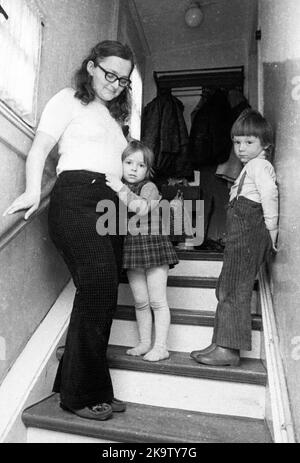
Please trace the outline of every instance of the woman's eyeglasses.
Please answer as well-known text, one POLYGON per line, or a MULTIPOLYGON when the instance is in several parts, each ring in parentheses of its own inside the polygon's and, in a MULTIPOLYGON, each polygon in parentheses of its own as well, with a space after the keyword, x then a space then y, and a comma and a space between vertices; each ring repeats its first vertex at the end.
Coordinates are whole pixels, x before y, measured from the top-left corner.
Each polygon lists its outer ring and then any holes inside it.
POLYGON ((96 66, 100 68, 104 73, 105 74, 105 78, 108 82, 113 83, 117 81, 118 79, 119 85, 119 86, 124 88, 126 87, 130 89, 131 81, 129 78, 123 77, 119 77, 115 74, 113 72, 107 71, 99 64, 96 64, 96 66))

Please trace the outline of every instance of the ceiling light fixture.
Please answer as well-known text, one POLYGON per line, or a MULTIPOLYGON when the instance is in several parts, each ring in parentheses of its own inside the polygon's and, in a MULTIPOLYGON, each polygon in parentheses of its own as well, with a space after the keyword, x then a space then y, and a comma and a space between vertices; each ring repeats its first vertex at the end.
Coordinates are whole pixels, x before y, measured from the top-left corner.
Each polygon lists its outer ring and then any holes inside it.
POLYGON ((199 26, 203 19, 203 14, 200 8, 200 6, 198 2, 194 1, 192 1, 185 13, 185 22, 188 26, 192 28, 197 27, 199 26))

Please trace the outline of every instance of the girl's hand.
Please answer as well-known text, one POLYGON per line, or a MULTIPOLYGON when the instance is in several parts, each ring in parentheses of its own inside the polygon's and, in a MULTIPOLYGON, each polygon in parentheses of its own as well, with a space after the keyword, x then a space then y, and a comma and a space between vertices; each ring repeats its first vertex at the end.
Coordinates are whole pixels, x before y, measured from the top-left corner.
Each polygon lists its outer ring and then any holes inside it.
POLYGON ((274 229, 276 230, 269 230, 270 235, 272 242, 272 250, 275 252, 279 251, 278 250, 276 243, 277 244, 278 229, 274 229))
POLYGON ((124 184, 123 183, 117 176, 110 174, 106 174, 106 183, 111 189, 117 193, 120 191, 124 184))
POLYGON ((25 191, 25 192, 15 199, 15 201, 4 211, 3 216, 10 215, 15 213, 21 210, 28 209, 24 216, 25 221, 26 220, 38 209, 40 201, 40 195, 29 193, 25 191))

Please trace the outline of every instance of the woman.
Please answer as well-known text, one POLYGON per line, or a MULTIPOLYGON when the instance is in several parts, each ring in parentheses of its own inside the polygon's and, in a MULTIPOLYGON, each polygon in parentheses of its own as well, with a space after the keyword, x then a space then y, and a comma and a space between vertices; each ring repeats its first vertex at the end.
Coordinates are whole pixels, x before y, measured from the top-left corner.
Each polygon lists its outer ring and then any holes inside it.
POLYGON ((130 77, 134 64, 132 51, 128 46, 116 41, 102 41, 94 47, 75 75, 76 90, 69 88, 63 89, 50 100, 44 109, 31 150, 28 155, 26 166, 26 191, 5 210, 4 215, 27 209, 24 218, 28 219, 39 206, 41 190, 41 179, 46 157, 58 141, 60 155, 57 167, 58 178, 52 191, 49 212, 49 234, 68 266, 76 288, 76 292, 66 342, 64 355, 60 362, 55 381, 53 391, 60 393, 61 407, 85 418, 103 420, 112 416, 112 411, 124 411, 127 404, 114 398, 111 380, 106 358, 106 353, 113 316, 117 303, 118 273, 121 266, 121 237, 97 234, 96 223, 100 215, 95 211, 99 200, 113 200, 116 204, 116 194, 105 184, 105 174, 122 175, 121 154, 127 144, 122 129, 129 115, 130 87, 130 77))

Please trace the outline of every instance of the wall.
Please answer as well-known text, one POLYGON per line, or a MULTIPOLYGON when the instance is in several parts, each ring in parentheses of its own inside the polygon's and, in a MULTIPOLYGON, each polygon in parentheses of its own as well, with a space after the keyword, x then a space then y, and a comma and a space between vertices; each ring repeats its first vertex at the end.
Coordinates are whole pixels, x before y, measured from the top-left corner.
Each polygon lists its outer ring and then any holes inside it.
POLYGON ((136 11, 134 3, 132 0, 123 0, 119 3, 118 26, 117 39, 123 43, 127 43, 131 48, 134 54, 135 62, 135 68, 131 76, 132 83, 131 98, 131 114, 129 124, 130 127, 129 132, 130 136, 137 139, 140 139, 141 126, 141 117, 144 83, 146 64, 146 57, 147 51, 142 29, 141 30, 139 21, 136 16, 136 11))
POLYGON ((80 65, 89 50, 93 46, 99 41, 107 39, 113 39, 115 33, 115 11, 120 0, 38 0, 38 3, 45 17, 45 23, 42 56, 42 65, 40 77, 39 99, 38 112, 40 113, 48 99, 60 89, 70 84, 73 73, 80 65))
POLYGON ((211 68, 215 67, 238 66, 245 64, 247 61, 247 51, 246 42, 233 40, 229 43, 223 44, 200 44, 178 50, 171 50, 152 55, 151 58, 150 68, 147 74, 147 78, 145 92, 145 102, 149 102, 156 94, 156 89, 150 69, 152 68, 157 71, 162 71, 171 70, 211 68))
POLYGON ((280 209, 279 250, 272 268, 273 298, 280 339, 280 347, 286 375, 292 411, 298 442, 300 441, 300 315, 299 307, 300 293, 300 245, 299 241, 300 231, 300 211, 299 207, 300 189, 299 175, 300 169, 300 33, 299 25, 300 15, 300 2, 296 0, 263 0, 260 5, 260 19, 262 34, 261 50, 263 71, 263 81, 264 113, 271 121, 276 131, 276 141, 275 166, 278 178, 280 197, 280 209))
MULTIPOLYGON (((257 25, 257 4, 256 0, 235 4, 239 8, 238 12, 218 2, 207 8, 206 16, 215 6, 216 12, 216 18, 211 18, 211 25, 208 17, 200 27, 196 35, 197 29, 184 32, 184 26, 180 25, 179 35, 186 34, 186 45, 174 46, 171 39, 168 41, 166 36, 162 47, 156 48, 147 60, 146 83, 144 100, 145 104, 152 100, 156 95, 156 87, 152 76, 153 70, 157 71, 180 70, 236 66, 245 66, 245 94, 253 107, 257 107, 257 75, 256 71, 257 67, 256 57, 257 53, 255 41, 255 32, 257 25), (222 10, 222 21, 217 20, 218 14, 222 10), (192 35, 188 42, 188 33, 192 35)), ((159 33, 154 41, 159 41, 159 33)), ((151 24, 155 21, 154 15, 151 24)), ((152 44, 149 39, 150 49, 152 44)))
MULTIPOLYGON (((0 371, 0 381, 5 375, 38 325, 45 316, 70 277, 63 262, 49 239, 47 229, 47 211, 44 211, 23 228, 17 236, 4 247, 0 251, 0 371)), ((37 0, 44 15, 45 23, 41 61, 38 101, 38 115, 40 115, 43 107, 47 100, 60 89, 70 85, 72 73, 80 64, 87 52, 94 44, 103 39, 116 37, 117 29, 116 9, 119 0, 37 0)), ((25 180, 25 160, 31 145, 34 133, 8 115, 0 112, 0 160, 1 164, 0 181, 1 188, 0 201, 0 214, 24 190, 25 180)), ((0 220, 0 244, 3 244, 3 239, 22 222, 22 213, 0 220)), ((55 170, 55 152, 53 157, 49 157, 43 181, 43 194, 47 195, 52 184, 55 170)))
POLYGON ((119 11, 118 32, 117 37, 121 42, 126 43, 131 47, 134 53, 136 65, 143 79, 145 74, 146 60, 146 51, 144 47, 143 42, 134 19, 134 10, 132 10, 132 6, 130 1, 126 0, 121 0, 119 6, 119 11))

